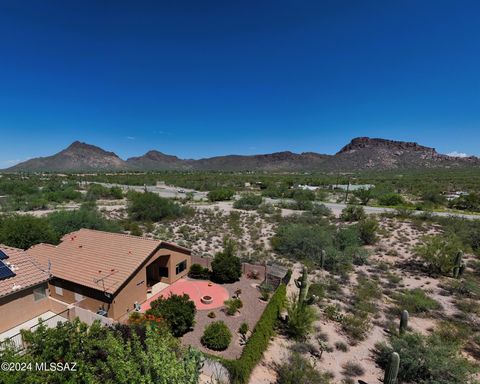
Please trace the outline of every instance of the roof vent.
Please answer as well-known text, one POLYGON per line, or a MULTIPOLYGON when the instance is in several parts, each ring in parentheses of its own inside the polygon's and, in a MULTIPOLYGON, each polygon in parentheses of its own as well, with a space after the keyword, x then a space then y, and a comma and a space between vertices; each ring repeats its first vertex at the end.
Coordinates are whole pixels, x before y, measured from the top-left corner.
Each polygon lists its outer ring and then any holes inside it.
POLYGON ((18 284, 13 284, 12 289, 13 290, 17 290, 21 289, 22 286, 18 284))

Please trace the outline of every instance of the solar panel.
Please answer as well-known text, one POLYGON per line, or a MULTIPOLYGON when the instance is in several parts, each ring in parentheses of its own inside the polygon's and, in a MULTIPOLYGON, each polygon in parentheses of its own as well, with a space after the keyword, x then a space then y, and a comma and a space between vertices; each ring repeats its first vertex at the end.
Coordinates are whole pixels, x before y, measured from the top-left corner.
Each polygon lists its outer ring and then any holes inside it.
POLYGON ((3 260, 8 258, 8 254, 7 256, 1 249, 0 252, 0 260, 3 260))
POLYGON ((6 279, 11 277, 15 276, 15 274, 8 266, 3 263, 3 261, 0 261, 0 280, 6 279))

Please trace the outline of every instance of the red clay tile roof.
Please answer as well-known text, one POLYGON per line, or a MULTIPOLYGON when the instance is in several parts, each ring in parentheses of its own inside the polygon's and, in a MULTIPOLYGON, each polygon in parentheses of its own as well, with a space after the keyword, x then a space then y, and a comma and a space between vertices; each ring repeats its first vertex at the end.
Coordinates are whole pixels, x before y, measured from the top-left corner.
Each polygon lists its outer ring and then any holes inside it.
POLYGON ((165 243, 157 240, 123 234, 84 229, 63 236, 61 244, 55 246, 44 244, 38 244, 26 251, 46 267, 50 260, 52 276, 113 294, 141 265, 150 256, 165 243))
POLYGON ((3 261, 10 264, 11 268, 16 275, 6 279, 0 280, 0 297, 3 297, 24 289, 37 285, 48 280, 49 276, 44 267, 28 255, 26 251, 19 249, 2 245, 0 245, 0 248, 9 258, 3 261))

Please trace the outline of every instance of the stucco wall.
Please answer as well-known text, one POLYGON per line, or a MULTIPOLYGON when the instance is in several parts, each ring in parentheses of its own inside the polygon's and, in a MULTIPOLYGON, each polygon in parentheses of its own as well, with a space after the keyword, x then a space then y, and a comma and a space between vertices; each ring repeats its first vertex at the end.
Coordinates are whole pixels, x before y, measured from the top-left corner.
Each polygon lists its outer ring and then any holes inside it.
POLYGON ((47 289, 47 284, 44 283, 18 292, 16 293, 0 299, 0 333, 10 329, 22 323, 32 319, 41 314, 50 310, 50 305, 48 295, 44 298, 35 302, 33 292, 37 288, 47 289))

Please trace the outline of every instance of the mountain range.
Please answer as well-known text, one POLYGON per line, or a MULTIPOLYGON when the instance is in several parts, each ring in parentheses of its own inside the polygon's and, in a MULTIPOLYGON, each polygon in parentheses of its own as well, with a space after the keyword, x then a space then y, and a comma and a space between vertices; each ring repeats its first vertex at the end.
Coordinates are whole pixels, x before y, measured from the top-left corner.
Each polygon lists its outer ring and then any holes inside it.
POLYGON ((198 159, 183 159, 154 150, 149 151, 142 156, 129 158, 124 160, 114 153, 106 151, 96 146, 76 141, 67 148, 51 156, 31 159, 3 171, 10 172, 38 172, 116 171, 139 170, 144 171, 167 170, 201 170, 234 171, 344 171, 431 168, 452 168, 480 166, 480 159, 476 157, 454 157, 438 153, 434 148, 423 146, 416 143, 364 137, 354 139, 334 155, 321 154, 313 152, 295 153, 288 151, 257 155, 229 155, 198 159))

